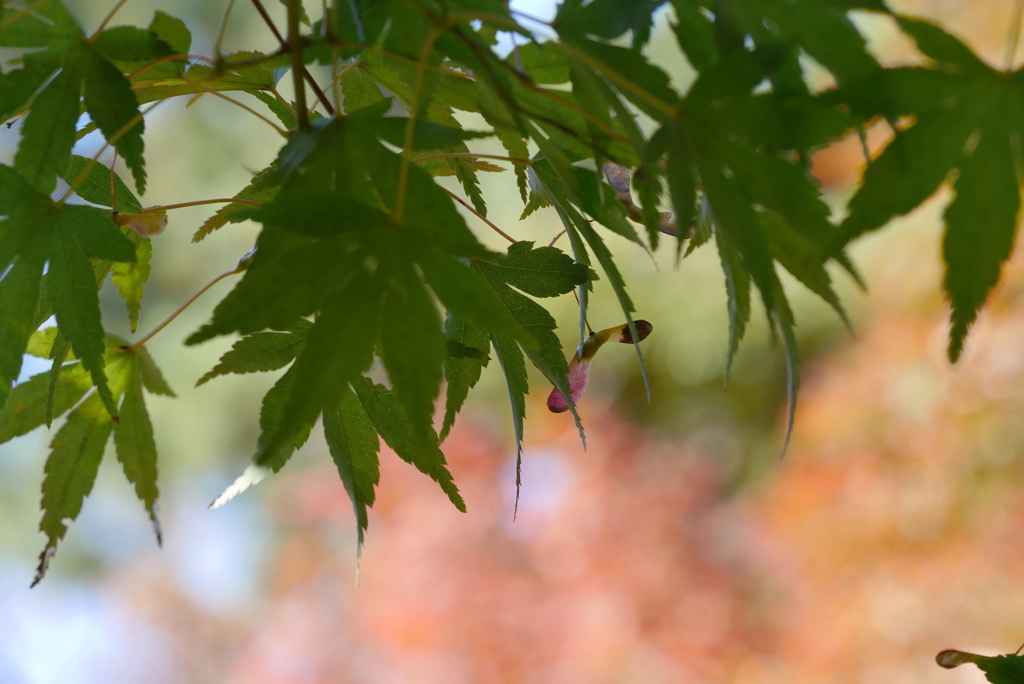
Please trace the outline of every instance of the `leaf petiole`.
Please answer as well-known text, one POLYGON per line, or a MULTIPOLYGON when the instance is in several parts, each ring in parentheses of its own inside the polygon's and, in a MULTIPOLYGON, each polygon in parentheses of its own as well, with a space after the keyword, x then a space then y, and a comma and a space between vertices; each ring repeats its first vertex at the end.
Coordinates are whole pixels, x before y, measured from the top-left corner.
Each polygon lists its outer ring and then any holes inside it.
POLYGON ((262 205, 258 202, 240 198, 219 198, 215 199, 199 200, 168 205, 162 205, 145 208, 141 213, 157 213, 182 208, 211 204, 225 203, 229 204, 234 203, 241 204, 245 204, 258 207, 262 205))
POLYGON ((205 285, 162 322, 151 331, 129 347, 133 351, 140 348, 153 337, 168 325, 201 296, 216 284, 227 277, 243 272, 248 266, 252 255, 255 250, 252 250, 240 259, 237 266, 233 269, 217 276, 205 285))
POLYGON ((303 58, 303 47, 300 32, 300 24, 298 0, 287 0, 288 43, 291 61, 296 101, 297 125, 299 130, 305 130, 309 128, 309 115, 307 107, 305 87, 303 77, 305 70, 303 58))
POLYGON ((114 6, 102 20, 93 34, 89 37, 88 42, 93 42, 113 18, 118 11, 126 4, 127 0, 118 0, 114 6))
MULTIPOLYGON (((329 115, 333 115, 336 111, 334 107, 308 70, 303 66, 301 70, 302 76, 324 106, 329 115)), ((271 18, 260 0, 251 0, 254 7, 275 37, 281 45, 283 49, 288 47, 288 44, 283 37, 271 18)))
POLYGON ((511 242, 514 243, 519 242, 503 231, 491 221, 477 211, 475 208, 460 197, 446 188, 443 188, 449 195, 469 211, 481 220, 483 221, 497 233, 511 242))
MULTIPOLYGON (((425 39, 419 59, 416 64, 416 71, 412 88, 410 114, 406 126, 403 149, 411 150, 415 131, 415 123, 418 117, 425 73, 425 68, 436 41, 439 36, 437 28, 433 27, 425 39)), ((397 183, 396 199, 392 215, 393 220, 400 221, 403 214, 408 179, 409 157, 402 155, 397 183)))
POLYGON ((200 82, 190 78, 186 75, 182 75, 181 78, 186 81, 217 97, 233 104, 252 114, 265 122, 272 127, 283 137, 287 139, 289 136, 288 132, 279 127, 272 121, 255 110, 244 104, 200 82))
POLYGON ((145 110, 139 112, 133 117, 112 136, 99 149, 69 186, 67 190, 56 203, 58 206, 63 204, 77 189, 86 179, 92 169, 98 162, 99 157, 105 152, 108 147, 116 144, 119 139, 123 136, 143 119, 145 115, 167 100, 159 100, 145 110))
POLYGON ((214 43, 214 52, 217 56, 218 63, 222 58, 221 47, 224 37, 231 12, 232 12, 235 0, 229 0, 214 43))

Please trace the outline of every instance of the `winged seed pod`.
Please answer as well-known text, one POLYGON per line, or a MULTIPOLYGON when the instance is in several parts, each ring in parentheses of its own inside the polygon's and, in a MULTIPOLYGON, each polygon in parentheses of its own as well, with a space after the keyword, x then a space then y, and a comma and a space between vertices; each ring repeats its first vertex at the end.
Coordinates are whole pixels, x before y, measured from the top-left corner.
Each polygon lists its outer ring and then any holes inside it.
MULTIPOLYGON (((568 378, 573 404, 578 403, 588 383, 590 365, 597 352, 606 342, 613 341, 630 344, 634 342, 628 324, 624 324, 592 333, 582 344, 570 360, 568 378)), ((552 389, 546 404, 551 412, 560 413, 568 410, 569 405, 561 391, 557 387, 552 389)), ((638 336, 637 342, 647 339, 653 328, 652 324, 645 320, 636 320, 635 325, 638 336)))

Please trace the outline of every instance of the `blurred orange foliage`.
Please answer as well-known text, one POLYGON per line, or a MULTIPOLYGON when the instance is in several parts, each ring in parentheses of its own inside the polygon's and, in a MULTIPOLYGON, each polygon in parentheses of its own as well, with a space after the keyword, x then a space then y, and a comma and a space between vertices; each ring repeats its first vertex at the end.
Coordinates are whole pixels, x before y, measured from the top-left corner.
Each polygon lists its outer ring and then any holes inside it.
MULTIPOLYGON (((583 452, 571 421, 544 410, 542 390, 530 400, 523 489, 516 521, 512 441, 470 424, 455 428, 445 450, 470 511, 460 515, 430 481, 389 453, 382 453, 382 478, 356 587, 352 509, 330 465, 285 471, 267 490, 281 531, 259 603, 226 617, 207 614, 170 583, 126 565, 117 580, 138 612, 165 629, 177 669, 170 681, 467 684, 569 683, 906 684, 983 681, 979 671, 947 672, 935 666, 933 655, 948 646, 991 653, 1012 651, 1024 636, 1024 545, 1018 535, 1024 527, 1024 270, 1018 257, 968 341, 967 353, 956 369, 945 362, 936 234, 930 234, 925 251, 919 238, 899 239, 871 259, 869 311, 858 325, 858 339, 807 366, 789 454, 758 481, 739 488, 727 482, 715 454, 659 440, 588 395, 584 412, 590 450, 583 452)), ((982 25, 1000 42, 1010 3, 952 3, 942 20, 975 40, 982 25)), ((855 141, 815 160, 815 169, 826 184, 849 182, 862 158, 855 141)), ((893 3, 921 13, 941 3, 893 3)))

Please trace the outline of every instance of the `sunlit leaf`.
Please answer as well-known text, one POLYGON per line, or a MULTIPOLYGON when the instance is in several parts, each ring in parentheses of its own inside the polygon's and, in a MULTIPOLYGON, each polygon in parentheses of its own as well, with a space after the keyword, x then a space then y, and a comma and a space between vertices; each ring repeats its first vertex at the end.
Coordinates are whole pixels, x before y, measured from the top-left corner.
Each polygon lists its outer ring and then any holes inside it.
POLYGON ((159 494, 157 482, 157 455, 153 429, 143 398, 143 378, 139 365, 139 354, 133 354, 131 372, 120 408, 120 421, 114 425, 114 440, 118 459, 121 463, 126 477, 134 487, 136 494, 148 512, 158 544, 162 543, 162 533, 157 514, 157 501, 159 494))
POLYGON ((76 355, 90 371, 103 401, 111 415, 116 415, 116 407, 103 373, 103 331, 96 288, 96 276, 88 257, 128 261, 135 260, 134 247, 115 226, 108 212, 98 208, 55 204, 34 189, 12 168, 0 165, 0 182, 5 188, 0 196, 10 208, 6 219, 0 222, 0 261, 5 266, 13 263, 11 269, 0 282, 0 357, 4 361, 0 369, 0 378, 4 393, 20 372, 21 356, 33 328, 33 316, 39 294, 44 260, 50 261, 46 277, 48 295, 62 333, 71 343, 76 355))
MULTIPOLYGON (((115 400, 123 399, 120 406, 121 421, 115 422, 104 405, 104 399, 99 391, 93 391, 71 411, 65 423, 52 439, 42 490, 42 518, 39 529, 48 536, 33 585, 42 579, 59 542, 66 533, 69 522, 76 519, 92 486, 109 437, 113 433, 118 456, 126 476, 149 513, 159 544, 161 536, 157 516, 156 450, 152 427, 143 399, 143 388, 148 385, 145 377, 160 374, 146 351, 130 347, 119 338, 110 336, 105 339, 104 371, 115 400)), ((47 399, 42 389, 50 374, 39 374, 16 390, 19 403, 8 408, 22 423, 15 433, 20 434, 42 421, 47 399)), ((55 397, 56 413, 62 413, 86 391, 89 374, 77 363, 73 363, 59 375, 55 397)))
POLYGON ((33 586, 43 579, 58 543, 67 531, 65 520, 75 520, 80 512, 85 498, 91 492, 107 441, 113 428, 113 423, 97 393, 80 405, 52 440, 51 453, 46 463, 43 487, 41 531, 47 535, 47 544, 41 555, 33 586))
MULTIPOLYGON (((0 413, 0 443, 25 434, 46 423, 46 408, 50 373, 41 373, 19 384, 13 389, 7 402, 0 413)), ((56 416, 62 415, 78 402, 92 386, 91 374, 79 362, 63 369, 59 376, 53 401, 52 414, 56 416)))

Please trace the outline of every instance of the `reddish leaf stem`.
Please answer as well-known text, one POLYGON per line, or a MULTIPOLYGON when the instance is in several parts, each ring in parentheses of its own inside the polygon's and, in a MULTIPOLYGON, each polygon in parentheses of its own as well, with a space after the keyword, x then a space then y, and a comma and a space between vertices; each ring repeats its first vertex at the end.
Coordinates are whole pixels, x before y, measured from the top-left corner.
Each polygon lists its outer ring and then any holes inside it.
MULTIPOLYGON (((321 103, 330 116, 335 113, 335 108, 318 85, 312 75, 303 66, 302 73, 306 82, 314 92, 321 103)), ((279 31, 260 0, 251 0, 253 5, 275 37, 283 47, 287 47, 288 43, 279 31)))
POLYGON ((303 76, 305 69, 303 59, 303 47, 301 42, 298 0, 287 0, 288 43, 290 55, 296 102, 297 124, 299 131, 309 129, 309 120, 303 76))
POLYGON ((94 41, 99 34, 112 19, 115 15, 128 0, 119 0, 103 19, 93 34, 89 37, 88 42, 94 41))
POLYGON ((489 226, 497 233, 512 243, 516 243, 518 241, 500 229, 495 224, 478 212, 475 208, 460 197, 446 188, 442 188, 454 199, 467 209, 469 211, 489 226))
POLYGON ((232 203, 245 204, 253 206, 261 206, 260 202, 239 198, 218 198, 178 203, 169 205, 155 206, 144 209, 142 213, 156 213, 176 209, 210 204, 225 203, 232 203))
POLYGON ((139 340, 130 346, 130 349, 135 350, 141 347, 153 337, 168 325, 195 301, 217 283, 227 277, 244 271, 248 264, 248 259, 244 257, 235 268, 219 275, 205 285, 197 292, 150 332, 139 340))
POLYGON ((252 114, 265 122, 272 127, 283 137, 288 138, 289 136, 288 132, 282 129, 269 119, 245 104, 234 99, 210 87, 199 81, 190 78, 182 74, 182 79, 217 97, 233 104, 252 114))

